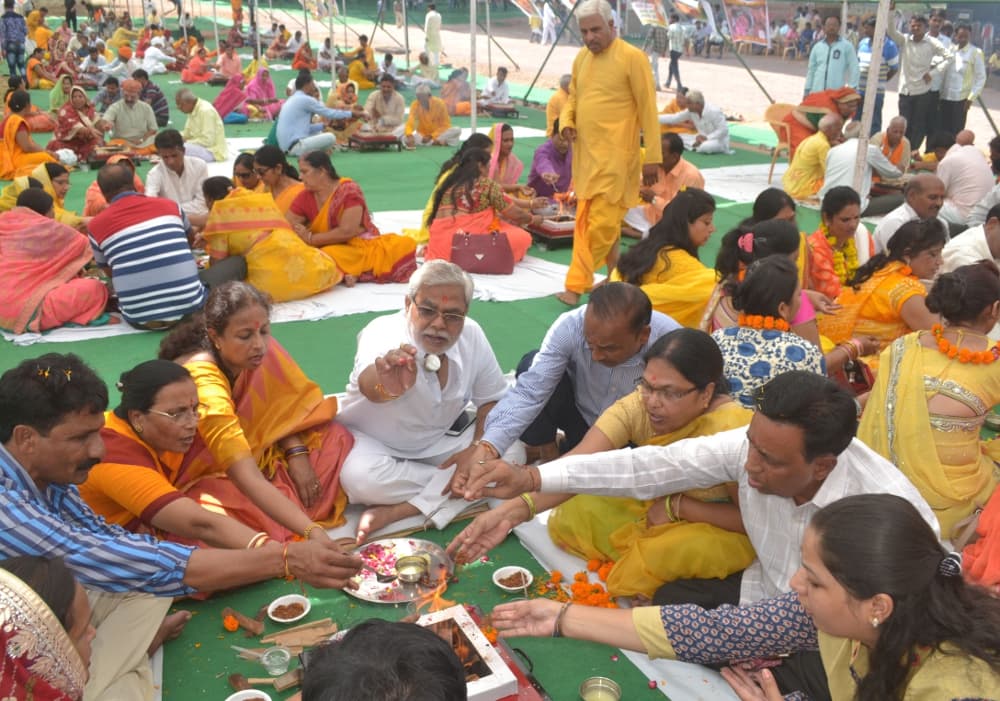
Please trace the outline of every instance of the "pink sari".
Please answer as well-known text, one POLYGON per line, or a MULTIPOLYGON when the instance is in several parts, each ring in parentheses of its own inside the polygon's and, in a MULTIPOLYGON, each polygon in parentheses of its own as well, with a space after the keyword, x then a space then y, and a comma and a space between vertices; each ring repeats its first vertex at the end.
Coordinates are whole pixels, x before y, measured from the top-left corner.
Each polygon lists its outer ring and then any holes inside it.
MULTIPOLYGON (((276 93, 274 85, 269 75, 269 70, 265 67, 261 67, 249 82, 246 87, 246 92, 247 98, 251 100, 261 101, 276 100, 276 93)), ((283 101, 259 106, 259 108, 267 114, 270 119, 274 120, 280 110, 283 101)))
POLYGON ((219 115, 223 119, 232 112, 238 111, 245 114, 245 110, 241 108, 248 96, 243 91, 243 78, 242 74, 237 74, 229 78, 225 86, 216 98, 213 104, 219 115))
POLYGON ((502 185, 513 185, 518 182, 523 172, 524 165, 512 151, 501 164, 500 159, 500 154, 502 130, 505 126, 509 126, 502 122, 496 122, 490 132, 490 137, 493 141, 493 145, 489 168, 488 176, 502 185))
POLYGON ((0 328, 16 333, 37 332, 70 323, 87 324, 102 314, 108 298, 107 288, 99 280, 78 277, 81 269, 93 258, 88 238, 68 226, 23 207, 16 207, 0 217, 0 328))

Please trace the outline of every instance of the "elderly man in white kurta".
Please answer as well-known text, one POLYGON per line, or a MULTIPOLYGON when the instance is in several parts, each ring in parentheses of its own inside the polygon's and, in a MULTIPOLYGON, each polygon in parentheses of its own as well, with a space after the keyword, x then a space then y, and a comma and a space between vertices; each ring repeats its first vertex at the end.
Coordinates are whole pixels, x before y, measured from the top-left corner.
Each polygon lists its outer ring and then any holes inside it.
POLYGON ((472 278, 454 264, 441 260, 428 261, 412 275, 403 311, 374 319, 359 334, 355 363, 338 418, 355 435, 355 443, 342 468, 340 480, 351 502, 369 505, 359 524, 358 539, 404 518, 421 514, 441 529, 469 505, 465 501, 442 495, 457 462, 474 451, 487 414, 509 387, 481 326, 467 317, 473 290, 472 278), (478 411, 474 425, 464 430, 449 430, 470 403, 478 411))
POLYGON ((704 154, 729 153, 730 140, 727 120, 722 110, 714 105, 707 105, 701 92, 691 90, 687 95, 688 109, 675 114, 660 114, 659 119, 660 124, 673 125, 688 121, 693 123, 697 133, 690 145, 691 150, 704 154))

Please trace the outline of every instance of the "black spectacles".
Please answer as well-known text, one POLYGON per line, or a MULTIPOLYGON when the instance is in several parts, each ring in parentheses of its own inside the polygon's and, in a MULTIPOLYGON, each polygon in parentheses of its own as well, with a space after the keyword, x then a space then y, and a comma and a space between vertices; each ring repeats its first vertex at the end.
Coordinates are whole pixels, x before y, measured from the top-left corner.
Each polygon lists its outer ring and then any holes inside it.
POLYGON ((419 304, 413 299, 413 303, 421 320, 431 322, 439 316, 443 319, 446 325, 458 325, 463 323, 466 317, 466 313, 446 312, 442 312, 436 308, 419 304))

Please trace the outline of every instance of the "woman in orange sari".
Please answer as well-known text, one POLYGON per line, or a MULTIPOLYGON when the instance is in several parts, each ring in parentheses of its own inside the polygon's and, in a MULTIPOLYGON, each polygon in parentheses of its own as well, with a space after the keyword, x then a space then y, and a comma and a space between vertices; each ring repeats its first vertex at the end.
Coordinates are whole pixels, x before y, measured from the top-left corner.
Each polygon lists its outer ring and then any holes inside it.
POLYGON ((339 472, 354 440, 350 433, 334 420, 337 409, 336 398, 325 398, 321 388, 306 377, 294 360, 270 334, 270 299, 245 282, 228 282, 211 289, 203 314, 174 329, 160 345, 159 358, 175 361, 187 367, 198 389, 199 413, 198 436, 186 455, 172 483, 198 502, 282 541, 296 535, 306 537, 325 537, 324 527, 340 523, 347 498, 339 487, 339 472))
POLYGON ((856 111, 861 99, 860 95, 852 88, 846 87, 810 94, 783 119, 790 128, 790 159, 794 154, 798 145, 807 137, 817 132, 819 120, 827 114, 837 113, 847 121, 856 111))
POLYGON ((296 52, 293 58, 292 67, 295 70, 316 70, 317 66, 317 62, 313 55, 311 48, 307 42, 303 42, 296 52))
MULTIPOLYGON (((948 236, 943 224, 934 219, 926 221, 913 220, 904 224, 889 241, 887 251, 877 255, 859 269, 835 301, 842 307, 837 313, 823 315, 819 320, 819 333, 838 345, 855 336, 870 336, 878 340, 880 352, 897 338, 913 331, 929 330, 940 318, 928 310, 925 301, 927 292, 920 280, 933 280, 942 262, 942 250, 948 236)), ((874 368, 878 357, 869 357, 864 361, 874 368)))
POLYGON ((204 47, 200 47, 198 51, 190 60, 185 68, 181 71, 181 83, 196 83, 207 82, 213 77, 213 73, 208 64, 207 59, 207 52, 204 47))
POLYGON ((0 179, 10 180, 18 176, 30 174, 39 164, 49 162, 54 164, 57 160, 31 137, 31 128, 22 115, 31 107, 31 99, 28 91, 18 90, 11 95, 8 104, 11 111, 0 126, 2 137, 0 141, 0 179))
POLYGON ((471 149, 463 155, 461 162, 438 184, 431 209, 426 219, 429 231, 428 245, 424 255, 427 260, 438 258, 450 260, 453 235, 460 231, 478 235, 488 235, 492 230, 506 233, 515 261, 521 261, 532 243, 531 234, 521 227, 541 223, 542 218, 506 198, 500 185, 487 175, 491 158, 489 153, 481 149, 471 149))
POLYGON ((0 216, 0 313, 0 327, 13 333, 38 332, 72 323, 82 325, 90 323, 103 313, 108 297, 107 287, 99 280, 80 276, 84 267, 93 260, 88 238, 68 226, 19 205, 0 216))
POLYGON ((264 185, 271 194, 279 211, 286 216, 293 201, 303 191, 304 186, 298 179, 298 172, 287 163, 284 152, 277 146, 266 145, 254 152, 254 171, 264 185))
POLYGON ((826 295, 831 301, 839 296, 844 285, 853 278, 859 266, 865 264, 874 254, 874 246, 870 233, 861 223, 861 198, 852 187, 839 186, 830 189, 824 196, 821 206, 821 221, 819 229, 807 238, 809 252, 808 283, 809 288, 826 295))
MULTIPOLYGON (((95 179, 90 185, 85 194, 85 203, 83 217, 91 217, 95 216, 106 208, 108 204, 95 179)), ((135 164, 127 154, 114 154, 107 159, 107 165, 121 163, 130 169, 133 173, 133 189, 140 194, 144 193, 145 189, 143 181, 135 172, 135 164)))
MULTIPOLYGON (((55 117, 31 104, 28 109, 21 113, 22 118, 27 122, 32 133, 49 133, 55 129, 56 121, 55 117)), ((8 80, 8 89, 4 97, 4 118, 10 115, 9 100, 13 93, 24 88, 24 79, 20 76, 11 76, 8 80)))
POLYGON ((339 177, 327 153, 313 150, 299 159, 299 167, 305 189, 294 200, 286 216, 296 232, 307 243, 320 249, 334 260, 345 275, 345 284, 352 284, 354 280, 379 282, 406 282, 416 268, 415 252, 416 244, 412 238, 393 234, 381 234, 373 222, 360 187, 350 179, 339 177))

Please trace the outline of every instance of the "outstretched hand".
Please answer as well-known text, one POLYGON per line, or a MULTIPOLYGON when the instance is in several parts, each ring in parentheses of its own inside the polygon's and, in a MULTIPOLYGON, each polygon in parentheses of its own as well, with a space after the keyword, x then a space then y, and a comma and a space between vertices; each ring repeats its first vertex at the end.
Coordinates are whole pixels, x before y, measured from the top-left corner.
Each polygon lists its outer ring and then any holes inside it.
POLYGON ((471 501, 486 497, 511 498, 525 492, 535 491, 535 486, 531 471, 535 468, 511 464, 499 459, 481 464, 477 461, 472 467, 463 494, 465 499, 471 501))
POLYGON ((482 557, 502 542, 516 524, 505 508, 499 507, 485 512, 475 517, 472 522, 455 537, 447 547, 446 551, 457 563, 470 563, 482 557))
POLYGON ((325 538, 289 543, 287 547, 287 556, 288 568, 292 575, 306 583, 319 588, 333 588, 340 589, 357 587, 357 583, 351 579, 359 573, 361 566, 361 557, 345 552, 342 545, 325 538))
POLYGON ((504 637, 516 637, 520 636, 543 637, 552 636, 557 616, 563 604, 549 599, 541 598, 537 599, 518 601, 502 604, 494 608, 491 617, 493 625, 504 637))
POLYGON ((377 380, 389 394, 401 396, 415 384, 417 371, 416 364, 417 348, 410 344, 401 344, 400 348, 391 350, 384 355, 375 359, 374 366, 377 380))

